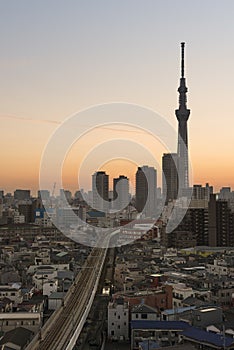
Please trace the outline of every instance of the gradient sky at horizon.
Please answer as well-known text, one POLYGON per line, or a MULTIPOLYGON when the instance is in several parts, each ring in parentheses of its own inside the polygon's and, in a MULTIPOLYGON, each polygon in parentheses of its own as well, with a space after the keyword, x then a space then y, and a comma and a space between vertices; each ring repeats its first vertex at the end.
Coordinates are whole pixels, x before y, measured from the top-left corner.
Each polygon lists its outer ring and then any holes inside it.
MULTIPOLYGON (((234 128, 234 41, 234 2, 230 0, 219 1, 215 0, 198 1, 188 0, 101 0, 97 1, 83 0, 45 0, 36 1, 26 0, 1 0, 0 5, 0 108, 1 134, 0 142, 1 150, 1 176, 0 187, 7 191, 12 191, 16 188, 30 188, 37 191, 40 158, 49 138, 59 124, 69 116, 92 105, 118 101, 149 107, 163 116, 177 129, 177 123, 174 111, 177 107, 180 66, 180 41, 186 41, 186 74, 188 90, 188 106, 191 110, 189 122, 189 146, 193 171, 193 183, 203 183, 208 182, 218 189, 223 186, 230 186, 234 188, 234 162, 233 158, 234 142, 233 132, 234 128)), ((75 189, 74 180, 71 179, 71 190, 75 189)), ((124 169, 119 168, 119 173, 123 173, 124 169)))

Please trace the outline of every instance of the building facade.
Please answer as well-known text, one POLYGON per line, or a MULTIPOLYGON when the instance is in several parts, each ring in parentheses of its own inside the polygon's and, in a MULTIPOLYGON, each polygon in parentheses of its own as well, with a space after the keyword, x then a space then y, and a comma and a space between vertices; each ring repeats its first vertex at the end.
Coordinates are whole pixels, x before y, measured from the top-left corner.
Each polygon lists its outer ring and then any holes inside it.
POLYGON ((108 175, 103 171, 98 171, 92 175, 92 183, 93 203, 93 207, 98 210, 101 211, 106 211, 109 207, 109 175, 108 175))
POLYGON ((114 178, 113 181, 113 198, 114 202, 113 205, 113 209, 121 210, 125 208, 129 203, 129 180, 126 176, 122 175, 121 174, 118 178, 114 178))
POLYGON ((162 159, 162 163, 163 177, 162 181, 163 185, 163 197, 165 201, 165 204, 168 204, 168 202, 177 199, 178 193, 178 170, 177 172, 178 158, 177 153, 164 153, 162 159))
POLYGON ((146 166, 141 166, 143 167, 138 167, 136 174, 136 208, 138 212, 142 212, 147 217, 155 217, 157 210, 157 200, 156 196, 157 190, 157 173, 155 168, 146 166))

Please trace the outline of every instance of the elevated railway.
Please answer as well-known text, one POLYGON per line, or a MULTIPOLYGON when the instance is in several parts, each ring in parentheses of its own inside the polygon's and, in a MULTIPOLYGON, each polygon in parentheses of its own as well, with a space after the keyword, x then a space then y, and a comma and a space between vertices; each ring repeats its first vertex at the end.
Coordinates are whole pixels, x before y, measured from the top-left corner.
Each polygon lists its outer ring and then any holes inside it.
POLYGON ((105 260, 107 252, 107 248, 93 248, 85 263, 76 278, 73 284, 67 293, 64 299, 63 305, 57 310, 53 314, 34 338, 31 343, 27 346, 26 350, 72 350, 79 336, 90 310, 95 296, 105 260))

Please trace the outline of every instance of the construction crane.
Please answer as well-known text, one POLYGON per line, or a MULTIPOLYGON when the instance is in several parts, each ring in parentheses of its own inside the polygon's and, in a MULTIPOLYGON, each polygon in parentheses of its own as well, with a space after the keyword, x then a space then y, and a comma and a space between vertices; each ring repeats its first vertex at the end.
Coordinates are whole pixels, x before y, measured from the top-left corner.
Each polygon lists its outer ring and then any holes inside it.
POLYGON ((56 182, 54 182, 52 190, 52 192, 50 200, 50 208, 52 208, 53 204, 53 200, 55 192, 56 184, 56 182))
POLYGON ((56 185, 56 182, 54 182, 52 191, 52 195, 50 196, 54 197, 56 185))

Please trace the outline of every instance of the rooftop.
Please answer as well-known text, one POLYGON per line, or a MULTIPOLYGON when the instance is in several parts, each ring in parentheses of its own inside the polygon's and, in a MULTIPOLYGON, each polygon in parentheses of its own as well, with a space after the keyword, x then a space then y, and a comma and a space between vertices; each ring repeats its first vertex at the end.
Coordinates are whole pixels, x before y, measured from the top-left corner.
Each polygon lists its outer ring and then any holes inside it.
POLYGON ((11 320, 20 319, 37 319, 41 316, 39 312, 14 312, 12 313, 0 313, 0 320, 9 319, 7 320, 13 319, 11 320))
POLYGON ((137 305, 132 308, 132 313, 149 313, 153 314, 157 313, 157 310, 152 307, 149 306, 144 304, 139 304, 141 305, 137 305))
POLYGON ((176 330, 184 330, 189 327, 190 327, 189 324, 183 321, 156 321, 135 320, 131 321, 131 328, 134 329, 149 329, 176 330))
POLYGON ((211 332, 209 332, 193 327, 189 327, 182 332, 182 336, 200 343, 214 345, 212 346, 223 347, 225 343, 225 345, 228 346, 234 345, 234 339, 230 337, 225 336, 225 338, 220 334, 215 334, 211 332))
POLYGON ((2 339, 0 341, 0 345, 3 345, 10 342, 19 346, 23 349, 28 342, 32 337, 33 336, 33 332, 29 330, 22 327, 19 327, 7 332, 6 332, 2 339))

